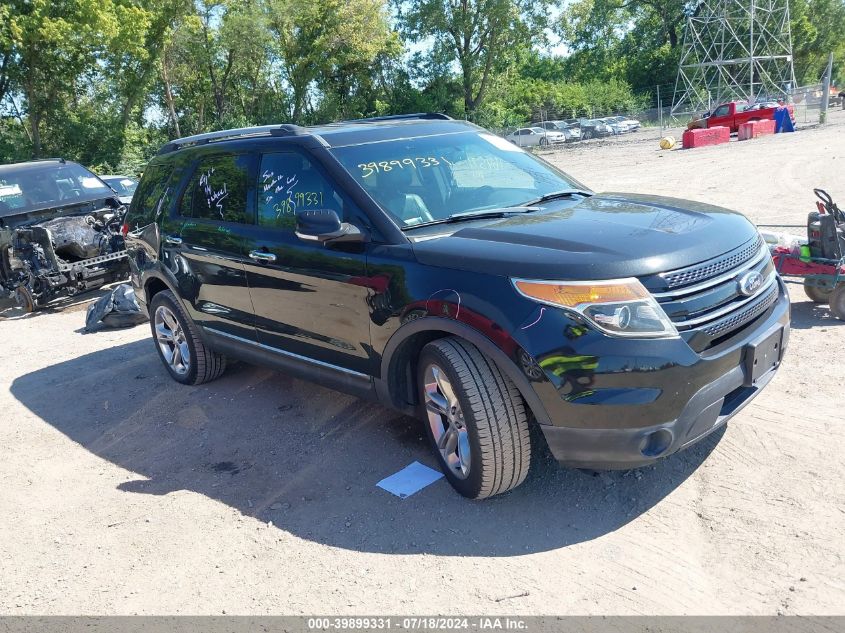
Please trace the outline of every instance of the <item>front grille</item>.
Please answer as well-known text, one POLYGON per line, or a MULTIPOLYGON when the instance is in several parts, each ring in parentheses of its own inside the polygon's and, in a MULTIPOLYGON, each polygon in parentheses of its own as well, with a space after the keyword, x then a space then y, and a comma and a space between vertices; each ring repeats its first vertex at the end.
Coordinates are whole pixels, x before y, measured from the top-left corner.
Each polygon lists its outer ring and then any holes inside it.
POLYGON ((778 300, 779 286, 772 260, 762 240, 758 238, 750 245, 744 245, 724 255, 696 265, 658 275, 659 284, 654 284, 654 277, 648 285, 653 288, 659 285, 662 291, 652 293, 680 332, 695 350, 701 351, 733 334, 766 312, 778 300), (762 276, 762 283, 751 296, 745 295, 740 288, 739 280, 753 270, 762 276))
POLYGON ((754 242, 747 246, 721 256, 712 260, 660 275, 670 289, 676 288, 711 278, 739 266, 759 253, 762 246, 762 238, 758 237, 754 242))
POLYGON ((762 298, 755 301, 748 307, 740 311, 731 314, 703 328, 704 333, 713 338, 718 338, 722 336, 743 324, 747 323, 763 313, 774 304, 778 296, 778 286, 775 282, 771 288, 762 298))

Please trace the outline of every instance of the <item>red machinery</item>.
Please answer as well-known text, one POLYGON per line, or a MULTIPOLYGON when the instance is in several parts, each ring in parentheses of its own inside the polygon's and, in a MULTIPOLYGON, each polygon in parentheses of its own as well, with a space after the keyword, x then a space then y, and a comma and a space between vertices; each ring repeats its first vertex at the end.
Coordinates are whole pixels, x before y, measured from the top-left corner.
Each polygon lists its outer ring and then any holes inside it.
POLYGON ((772 249, 773 260, 778 271, 784 277, 802 277, 806 293, 811 300, 817 303, 828 303, 833 314, 840 320, 845 320, 845 215, 832 200, 831 196, 821 189, 814 189, 814 193, 819 199, 816 204, 818 209, 808 215, 807 227, 808 245, 797 248, 784 246, 777 246, 772 249))

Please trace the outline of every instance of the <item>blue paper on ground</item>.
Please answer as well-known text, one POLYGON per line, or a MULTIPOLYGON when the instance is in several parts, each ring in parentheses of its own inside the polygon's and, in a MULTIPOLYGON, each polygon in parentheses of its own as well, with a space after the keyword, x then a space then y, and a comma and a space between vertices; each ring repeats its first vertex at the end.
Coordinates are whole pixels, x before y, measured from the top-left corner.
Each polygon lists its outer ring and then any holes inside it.
POLYGON ((405 498, 415 493, 443 477, 442 473, 415 461, 406 467, 394 474, 378 482, 377 486, 401 498, 405 498))

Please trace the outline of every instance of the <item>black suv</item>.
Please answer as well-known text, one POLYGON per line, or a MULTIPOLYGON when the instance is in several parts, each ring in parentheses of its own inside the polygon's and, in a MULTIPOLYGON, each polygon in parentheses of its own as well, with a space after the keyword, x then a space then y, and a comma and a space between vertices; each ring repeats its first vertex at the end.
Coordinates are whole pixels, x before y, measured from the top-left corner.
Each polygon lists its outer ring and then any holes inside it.
POLYGON ((788 339, 790 301, 757 229, 742 214, 694 202, 632 194, 595 194, 548 163, 477 126, 440 115, 417 115, 352 121, 310 128, 282 125, 203 134, 167 143, 145 169, 124 226, 136 294, 148 307, 155 346, 169 374, 180 383, 197 384, 220 377, 228 356, 266 365, 383 403, 422 419, 448 481, 464 496, 480 498, 511 490, 526 478, 533 446, 528 426, 536 422, 556 458, 565 464, 594 468, 627 468, 645 464, 692 444, 724 424, 771 379, 788 339))

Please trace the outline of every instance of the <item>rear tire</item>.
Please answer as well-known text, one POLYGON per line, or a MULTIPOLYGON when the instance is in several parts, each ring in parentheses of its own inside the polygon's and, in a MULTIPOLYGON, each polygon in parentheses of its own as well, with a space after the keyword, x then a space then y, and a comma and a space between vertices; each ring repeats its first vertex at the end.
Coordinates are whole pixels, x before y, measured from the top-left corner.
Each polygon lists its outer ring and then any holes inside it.
POLYGON ((840 320, 845 321, 845 283, 839 283, 830 295, 829 302, 830 309, 834 316, 840 320))
POLYGON ((833 292, 833 288, 825 288, 813 285, 809 285, 809 281, 804 281, 804 289, 806 294, 811 301, 818 304, 828 303, 833 292))
POLYGON ((509 491, 523 482, 530 468, 531 450, 527 410, 521 396, 512 381, 500 371, 494 362, 485 356, 473 345, 455 336, 430 342, 421 352, 418 365, 418 382, 427 433, 444 474, 456 491, 467 498, 480 499, 509 491))
POLYGON ((226 357, 207 347, 200 337, 198 329, 171 291, 167 290, 155 294, 150 304, 150 325, 154 343, 160 358, 171 377, 180 384, 197 385, 217 379, 226 369, 226 357))

